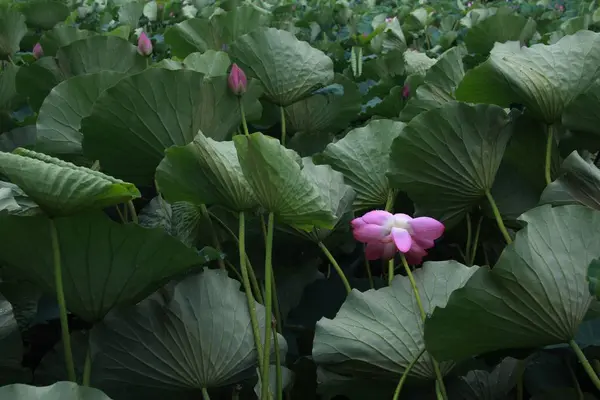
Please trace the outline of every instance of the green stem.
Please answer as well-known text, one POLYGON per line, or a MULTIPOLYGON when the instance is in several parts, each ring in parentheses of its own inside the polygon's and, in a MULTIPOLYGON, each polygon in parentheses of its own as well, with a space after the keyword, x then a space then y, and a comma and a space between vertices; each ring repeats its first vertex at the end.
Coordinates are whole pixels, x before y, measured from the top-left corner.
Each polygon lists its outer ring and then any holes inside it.
POLYGON ((242 97, 238 97, 239 105, 241 114, 243 129, 246 136, 249 136, 249 132, 247 123, 246 118, 243 102, 241 98, 242 97))
POLYGON ((132 200, 130 200, 127 202, 127 206, 130 212, 131 212, 131 216, 133 223, 138 224, 139 222, 137 214, 134 206, 132 200))
POLYGON ((283 400, 283 385, 281 369, 281 358, 277 331, 273 332, 274 344, 275 359, 276 373, 276 384, 277 400, 283 400))
POLYGON ((88 347, 85 360, 84 367, 82 383, 82 386, 90 387, 91 375, 92 363, 91 350, 89 345, 88 343, 88 347))
POLYGON ((371 269, 369 260, 367 259, 365 250, 366 246, 363 246, 364 259, 365 263, 365 268, 367 273, 370 286, 371 289, 374 289, 374 283, 371 269))
POLYGON ((280 106, 281 124, 281 143, 284 147, 285 146, 286 138, 286 125, 285 114, 285 110, 283 106, 280 106))
POLYGON ((124 224, 126 223, 126 219, 122 212, 121 211, 118 204, 116 204, 115 207, 116 211, 120 218, 122 223, 124 224))
POLYGON ((272 276, 272 287, 273 299, 274 311, 276 322, 276 331, 280 333, 282 333, 283 332, 282 327, 282 319, 281 317, 279 303, 277 289, 275 273, 272 276))
POLYGON ((237 279, 241 282, 242 282, 242 278, 243 279, 241 275, 237 270, 235 266, 229 261, 227 259, 223 261, 225 262, 225 264, 235 275, 237 279))
POLYGON ((395 190, 390 190, 388 193, 388 195, 385 206, 385 210, 389 212, 392 212, 395 200, 396 194, 395 190))
POLYGON ((99 160, 95 160, 90 168, 91 170, 98 171, 100 170, 100 164, 99 160))
POLYGON ((491 194, 489 190, 486 190, 485 194, 489 202, 496 220, 498 226, 507 244, 512 244, 512 239, 509 234, 505 226, 498 208, 494 199, 491 194))
POLYGON ((517 384, 516 388, 517 392, 517 400, 523 400, 524 391, 523 384, 523 380, 525 369, 526 364, 526 360, 518 360, 517 373, 518 374, 517 379, 517 384))
POLYGON ((245 215, 243 211, 239 213, 239 246, 240 266, 242 277, 242 281, 246 296, 253 334, 255 346, 257 350, 257 354, 259 370, 262 374, 263 362, 263 351, 260 334, 260 330, 258 320, 255 301, 251 289, 246 261, 245 242, 245 215))
POLYGON ((467 231, 467 238, 465 252, 466 262, 467 260, 468 263, 471 258, 471 248, 472 234, 471 219, 470 214, 468 211, 466 215, 467 231))
POLYGON ((64 293, 62 275, 61 255, 58 237, 58 233, 55 225, 54 220, 50 219, 50 230, 51 242, 53 253, 54 271, 55 285, 60 317, 60 321, 65 361, 68 379, 69 381, 76 382, 76 377, 71 346, 71 340, 69 330, 66 303, 64 293))
POLYGON ((208 392, 206 388, 202 388, 201 390, 202 392, 203 400, 210 400, 210 397, 208 392))
MULTIPOLYGON (((203 216, 207 221, 208 227, 212 237, 213 245, 218 252, 222 255, 222 249, 215 229, 211 218, 207 208, 205 204, 201 204, 200 209, 203 216)), ((220 269, 225 270, 226 268, 224 261, 220 256, 218 262, 220 269)))
POLYGON ((469 261, 469 266, 473 266, 477 252, 478 247, 478 243, 480 235, 481 226, 483 218, 484 217, 480 217, 478 221, 478 225, 477 226, 473 243, 471 251, 471 257, 469 261))
POLYGON ((394 276, 394 258, 391 258, 388 262, 388 285, 391 287, 394 276))
POLYGON ((261 372, 262 373, 261 380, 261 400, 267 400, 269 397, 269 366, 270 356, 271 334, 272 329, 271 325, 272 317, 272 252, 274 222, 274 214, 270 211, 268 218, 268 222, 266 243, 265 266, 264 277, 265 275, 265 323, 263 368, 261 372))
POLYGON ((318 245, 322 251, 326 256, 338 274, 343 283, 345 288, 346 288, 347 294, 351 293, 352 289, 343 271, 333 256, 327 248, 322 242, 319 242, 318 245))
POLYGON ((553 129, 552 125, 549 125, 547 131, 548 131, 547 138, 545 158, 545 180, 547 185, 552 182, 551 175, 552 148, 554 138, 553 129))
POLYGON ((402 389, 405 382, 410 372, 416 363, 419 359, 424 353, 425 352, 425 348, 423 348, 420 352, 413 360, 404 371, 398 384, 394 393, 393 399, 391 400, 398 400, 402 389))
MULTIPOLYGON (((402 262, 411 285, 420 313, 421 317, 424 323, 426 316, 425 311, 421 301, 419 292, 413 275, 407 262, 406 258, 403 253, 400 253, 402 262)), ((432 357, 432 363, 436 376, 437 381, 439 385, 439 389, 444 400, 448 398, 443 380, 443 377, 439 368, 438 362, 432 357)))
POLYGON ((583 366, 586 372, 590 378, 597 389, 600 390, 600 379, 594 370, 584 354, 580 348, 574 340, 569 340, 569 344, 573 349, 579 360, 583 366))

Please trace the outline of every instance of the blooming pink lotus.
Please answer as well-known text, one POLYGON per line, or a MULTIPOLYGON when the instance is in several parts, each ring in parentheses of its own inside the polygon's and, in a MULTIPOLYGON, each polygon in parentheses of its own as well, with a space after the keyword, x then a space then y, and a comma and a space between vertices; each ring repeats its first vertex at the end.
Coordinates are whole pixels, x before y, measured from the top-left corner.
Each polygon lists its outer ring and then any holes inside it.
POLYGON ((137 50, 139 54, 144 56, 148 56, 152 54, 153 48, 151 40, 148 37, 145 32, 142 32, 139 37, 138 40, 137 50))
POLYGON ((229 74, 228 80, 228 84, 231 91, 236 95, 240 95, 246 92, 247 84, 247 80, 246 76, 244 72, 238 65, 234 63, 229 74))
POLYGON ((405 214, 394 214, 381 210, 375 210, 351 221, 355 239, 366 244, 366 255, 368 260, 383 259, 387 260, 392 258, 398 250, 404 254, 410 264, 420 264, 423 257, 428 254, 425 250, 434 247, 434 241, 442 235, 445 228, 443 224, 435 219, 428 217, 413 218, 405 214))
POLYGON ((36 43, 34 47, 32 52, 35 59, 39 59, 39 58, 43 57, 44 54, 43 49, 40 43, 36 43))

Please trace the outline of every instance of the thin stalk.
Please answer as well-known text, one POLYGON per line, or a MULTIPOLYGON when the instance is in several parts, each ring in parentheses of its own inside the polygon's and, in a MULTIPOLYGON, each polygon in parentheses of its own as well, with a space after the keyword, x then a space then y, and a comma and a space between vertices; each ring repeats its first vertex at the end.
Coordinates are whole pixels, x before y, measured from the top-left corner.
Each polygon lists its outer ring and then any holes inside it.
POLYGON ((100 170, 100 164, 99 160, 95 160, 90 168, 91 170, 98 171, 100 170))
POLYGON ((365 267, 367 274, 371 290, 372 289, 374 289, 374 283, 371 269, 369 260, 367 259, 365 250, 366 246, 363 246, 364 259, 365 263, 365 267))
MULTIPOLYGON (((402 262, 411 285, 423 322, 425 321, 426 317, 425 311, 421 301, 419 292, 413 275, 407 262, 406 258, 403 253, 400 253, 402 262)), ((444 400, 448 398, 443 380, 439 366, 438 362, 432 357, 432 363, 436 376, 437 381, 439 385, 439 389, 444 400)))
POLYGON ((61 255, 58 235, 54 221, 55 220, 50 219, 50 234, 53 253, 54 273, 56 293, 59 310, 61 330, 67 374, 69 381, 76 382, 76 377, 72 353, 71 342, 68 323, 66 303, 64 293, 62 275, 61 255))
POLYGON ((250 284, 246 262, 245 243, 245 216, 244 212, 239 212, 239 246, 240 266, 242 277, 242 281, 246 296, 251 323, 255 346, 257 350, 257 354, 259 370, 262 374, 263 364, 263 349, 261 341, 260 332, 255 302, 252 292, 250 284))
POLYGON ((475 258, 477 253, 479 237, 480 237, 481 224, 482 224, 483 217, 480 217, 478 221, 478 225, 477 226, 473 243, 471 251, 471 257, 469 261, 469 266, 473 266, 475 258))
POLYGON ((281 106, 280 108, 281 122, 281 143, 284 147, 285 146, 286 138, 286 128, 285 111, 284 107, 281 106))
POLYGON ((351 293, 352 289, 343 271, 333 256, 327 248, 322 242, 319 242, 318 245, 322 251, 326 256, 338 274, 343 283, 345 288, 346 288, 347 294, 351 293))
POLYGON ((547 131, 548 131, 547 138, 545 158, 545 180, 547 185, 552 182, 551 175, 552 148, 554 138, 553 129, 552 125, 549 125, 547 131))
POLYGON ((272 287, 273 299, 274 311, 276 322, 276 328, 277 332, 281 333, 283 332, 282 323, 282 318, 280 313, 280 309, 277 290, 276 279, 275 274, 273 274, 272 277, 272 287))
POLYGON ((245 136, 249 136, 249 132, 247 124, 245 112, 243 102, 241 98, 242 97, 238 97, 239 105, 242 119, 242 123, 245 136))
POLYGON ((137 214, 134 206, 132 201, 130 199, 127 203, 127 206, 130 212, 131 212, 131 216, 133 223, 138 224, 139 222, 137 214))
POLYGON ((596 372, 596 373, 600 375, 600 361, 597 359, 593 359, 592 361, 593 367, 596 372))
POLYGON ((435 387, 436 399, 439 400, 444 400, 444 398, 441 391, 439 383, 440 382, 436 380, 435 387))
POLYGON ((91 351, 88 343, 88 347, 85 360, 84 367, 82 383, 82 387, 83 386, 89 387, 90 385, 91 376, 92 362, 91 351))
POLYGON ((115 206, 115 210, 116 209, 118 215, 121 220, 122 223, 126 223, 126 219, 122 212, 121 211, 117 203, 115 206))
POLYGON ((210 400, 210 397, 208 392, 206 388, 203 388, 201 389, 202 393, 203 400, 210 400))
POLYGON ((261 372, 261 400, 268 400, 269 396, 269 371, 270 351, 271 339, 272 303, 272 252, 274 221, 274 214, 270 211, 268 218, 268 222, 266 244, 265 267, 265 318, 266 324, 265 324, 263 368, 261 372))
MULTIPOLYGON (((200 207, 201 212, 204 218, 206 218, 208 225, 208 227, 212 237, 213 245, 218 252, 222 255, 222 249, 215 229, 211 218, 207 208, 205 204, 201 204, 200 207)), ((219 256, 218 262, 220 269, 225 270, 226 267, 223 259, 219 256)))
POLYGON ((425 348, 423 348, 417 356, 411 362, 408 366, 403 373, 394 393, 393 399, 391 400, 398 400, 402 389, 405 382, 410 372, 416 363, 419 359, 424 353, 425 352, 425 348))
POLYGON ((385 206, 385 210, 389 212, 392 212, 394 204, 396 194, 395 190, 390 190, 388 193, 388 195, 385 206))
POLYGON ((498 208, 494 199, 491 194, 489 190, 486 190, 485 194, 489 202, 496 220, 498 226, 507 244, 512 244, 512 239, 509 234, 505 226, 498 208))
POLYGON ((241 274, 237 271, 236 267, 229 261, 227 260, 228 259, 224 260, 226 265, 235 275, 237 279, 241 282, 243 278, 242 278, 241 274))
POLYGON ((574 340, 569 340, 569 344, 575 352, 584 369, 590 378, 597 389, 600 390, 600 379, 592 367, 585 355, 577 344, 574 340))
POLYGON ((392 257, 388 262, 388 285, 391 286, 394 276, 394 258, 392 257))
POLYGON ((471 220, 470 213, 467 212, 466 216, 467 230, 467 238, 465 252, 465 257, 467 261, 468 262, 471 258, 471 251, 472 233, 471 220))

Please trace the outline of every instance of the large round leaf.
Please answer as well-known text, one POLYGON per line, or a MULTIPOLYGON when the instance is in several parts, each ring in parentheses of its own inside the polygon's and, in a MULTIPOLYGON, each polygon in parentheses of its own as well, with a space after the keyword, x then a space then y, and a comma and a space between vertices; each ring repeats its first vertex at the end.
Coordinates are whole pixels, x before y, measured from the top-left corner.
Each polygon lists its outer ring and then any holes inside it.
POLYGON ((51 30, 45 32, 40 39, 40 43, 46 56, 55 56, 59 48, 70 44, 78 40, 83 39, 95 34, 94 32, 86 30, 81 30, 75 27, 67 25, 57 25, 51 30))
POLYGON ((584 92, 575 98, 566 108, 562 117, 562 124, 569 129, 576 131, 580 131, 593 134, 600 136, 600 118, 597 111, 600 106, 600 82, 597 81, 584 92))
POLYGON ((36 150, 47 154, 60 155, 82 155, 81 143, 83 139, 80 129, 82 119, 90 114, 94 102, 104 90, 115 85, 125 74, 117 72, 105 71, 96 73, 82 75, 73 77, 62 82, 53 89, 44 101, 38 115, 37 124, 37 135, 36 150))
POLYGON ((207 79, 217 76, 227 76, 231 61, 227 53, 219 51, 209 50, 203 53, 196 52, 189 55, 183 60, 183 65, 185 68, 200 72, 204 74, 206 79, 207 79))
MULTIPOLYGON (((224 385, 237 382, 241 378, 254 374, 257 358, 246 297, 239 289, 241 283, 228 277, 226 271, 205 269, 203 273, 190 276, 171 289, 164 290, 162 294, 155 294, 134 307, 114 311, 92 330, 92 346, 99 385, 109 393, 126 390, 137 395, 131 398, 180 398, 181 394, 224 385)), ((255 303, 260 333, 265 331, 265 311, 263 306, 255 303)), ((279 335, 280 350, 285 351, 285 340, 279 335)))
POLYGON ((432 216, 450 225, 459 221, 470 208, 478 203, 492 187, 496 173, 500 165, 505 148, 511 136, 512 127, 505 111, 499 107, 491 105, 468 105, 464 103, 453 102, 423 113, 414 118, 392 144, 391 157, 391 166, 388 175, 394 187, 406 192, 415 203, 416 214, 432 216))
POLYGON ((321 197, 313 182, 303 175, 301 167, 301 160, 295 152, 282 146, 277 139, 269 137, 258 132, 248 136, 238 135, 233 138, 242 170, 260 205, 269 212, 273 212, 280 222, 293 226, 299 229, 310 231, 314 227, 333 228, 334 217, 321 197))
POLYGON ((218 142, 204 136, 200 131, 192 143, 185 146, 167 148, 165 157, 158 167, 156 173, 156 184, 158 189, 169 202, 187 201, 198 205, 203 204, 219 204, 236 211, 249 210, 257 206, 257 201, 242 171, 233 141, 218 142))
POLYGON ((52 216, 72 214, 85 209, 100 208, 128 201, 141 196, 138 189, 132 184, 114 178, 97 171, 82 167, 39 153, 19 148, 13 153, 0 152, 0 172, 17 185, 48 214, 52 216))
POLYGON ((506 107, 515 102, 522 104, 538 118, 550 124, 559 121, 564 110, 572 100, 589 87, 600 75, 600 34, 589 31, 580 31, 573 35, 564 37, 552 45, 537 44, 530 47, 521 47, 519 42, 496 43, 487 61, 468 72, 456 91, 456 98, 461 101, 497 104, 506 107), (574 70, 582 73, 574 74, 574 70))
MULTIPOLYGON (((61 251, 63 282, 67 308, 82 319, 91 322, 99 321, 113 308, 122 304, 134 304, 164 284, 171 278, 209 260, 198 255, 197 251, 186 246, 159 229, 147 229, 134 224, 120 224, 112 221, 102 214, 92 213, 54 219, 61 251)), ((3 264, 22 273, 50 295, 55 293, 50 222, 45 216, 29 217, 5 216, 0 218, 0 234, 4 238, 0 244, 0 258, 3 264), (31 247, 23 246, 27 242, 31 247)))
MULTIPOLYGON (((317 364, 345 375, 397 379, 426 346, 423 336, 423 321, 408 278, 403 276, 396 276, 390 287, 362 292, 355 290, 350 293, 334 319, 324 318, 317 322, 312 354, 314 360, 317 364)), ((443 307, 453 291, 462 287, 479 267, 467 267, 455 261, 429 262, 415 272, 414 276, 425 312, 429 313, 436 307, 443 307)), ((435 374, 430 354, 424 353, 409 372, 409 376, 421 379, 434 380, 435 374)), ((447 373, 454 366, 451 362, 440 365, 442 373, 447 373)))
POLYGON ((323 153, 314 159, 317 163, 328 163, 336 170, 344 174, 347 183, 352 186, 356 193, 356 197, 354 201, 354 209, 359 210, 384 206, 391 190, 386 174, 389 167, 389 157, 390 147, 395 139, 405 127, 405 123, 389 120, 374 120, 365 126, 351 131, 342 139, 328 145, 323 153))
POLYGON ((99 390, 87 387, 81 387, 72 382, 58 382, 50 386, 42 387, 31 386, 22 384, 16 384, 0 387, 0 397, 4 400, 109 400, 111 399, 99 390))
POLYGON ((70 12, 69 8, 64 1, 54 0, 31 0, 23 3, 17 3, 19 10, 26 16, 26 22, 30 27, 48 30, 54 27, 58 23, 63 21, 68 17, 70 12))
POLYGON ((425 325, 425 337, 428 351, 441 360, 458 360, 474 355, 501 349, 541 347, 546 345, 564 343, 574 338, 592 300, 586 280, 587 269, 591 262, 600 256, 600 212, 578 205, 571 205, 553 208, 547 204, 532 210, 520 217, 528 225, 517 233, 516 240, 504 250, 493 270, 481 269, 463 287, 452 294, 446 306, 435 310, 425 325))
MULTIPOLYGON (((155 170, 163 157, 165 149, 175 145, 182 146, 191 142, 200 130, 208 136, 218 140, 223 140, 238 127, 241 121, 238 99, 228 88, 226 76, 219 76, 205 81, 203 73, 187 70, 167 70, 159 68, 150 68, 143 72, 123 79, 114 86, 103 92, 94 105, 91 114, 82 120, 82 126, 84 154, 90 158, 99 160, 104 171, 139 184, 152 184, 155 170)), ((255 112, 260 106, 257 99, 260 94, 260 87, 249 85, 248 91, 243 98, 245 109, 248 113, 255 112)))
POLYGON ((334 79, 333 64, 332 60, 321 51, 311 47, 308 43, 298 40, 291 32, 270 28, 266 28, 251 32, 238 38, 231 46, 231 55, 244 65, 247 70, 260 79, 265 88, 265 96, 272 102, 281 106, 287 106, 301 99, 314 90, 331 83, 334 79))
POLYGON ((0 59, 5 59, 20 50, 19 44, 21 40, 27 32, 27 27, 25 23, 25 16, 18 12, 6 7, 0 7, 0 59))
POLYGON ((44 100, 53 88, 66 78, 65 73, 61 70, 54 57, 49 56, 41 58, 34 63, 20 68, 17 75, 16 81, 18 93, 28 98, 30 106, 35 110, 39 110, 44 100))

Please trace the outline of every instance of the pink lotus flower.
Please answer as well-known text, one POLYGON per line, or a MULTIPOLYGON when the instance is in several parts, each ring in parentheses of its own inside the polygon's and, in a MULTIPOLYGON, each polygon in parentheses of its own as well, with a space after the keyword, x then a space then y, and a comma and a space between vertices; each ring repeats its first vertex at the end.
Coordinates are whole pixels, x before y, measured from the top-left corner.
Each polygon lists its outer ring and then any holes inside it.
POLYGON ((228 84, 231 91, 236 95, 240 95, 246 92, 247 84, 247 80, 246 76, 244 72, 238 65, 234 63, 229 74, 228 80, 228 84))
POLYGON ((139 37, 138 40, 137 50, 140 55, 144 56, 148 56, 152 53, 153 49, 152 44, 145 32, 142 32, 139 37))
POLYGON ((407 99, 410 95, 410 86, 407 84, 406 83, 403 87, 402 91, 402 95, 403 99, 407 99))
POLYGON ((36 43, 34 47, 33 48, 33 55, 35 59, 38 59, 44 56, 43 48, 42 47, 40 43, 36 43))
POLYGON ((366 255, 368 260, 382 259, 389 260, 399 251, 405 254, 407 261, 411 264, 420 264, 423 257, 428 254, 425 250, 434 247, 434 241, 443 234, 445 227, 441 222, 429 217, 423 217, 413 218, 405 214, 394 214, 381 210, 375 210, 351 221, 355 239, 366 244, 366 255))

